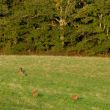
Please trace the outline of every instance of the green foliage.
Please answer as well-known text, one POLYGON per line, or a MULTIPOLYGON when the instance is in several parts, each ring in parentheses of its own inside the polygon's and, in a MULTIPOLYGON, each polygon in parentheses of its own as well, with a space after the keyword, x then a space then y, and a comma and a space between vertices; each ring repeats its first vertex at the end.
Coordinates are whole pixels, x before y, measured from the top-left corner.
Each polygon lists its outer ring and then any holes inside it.
POLYGON ((75 51, 76 53, 82 51, 86 53, 87 54, 99 54, 105 52, 105 53, 109 53, 110 51, 107 50, 110 50, 109 46, 104 45, 109 43, 108 42, 110 38, 110 21, 109 23, 110 17, 110 0, 77 0, 59 0, 61 1, 53 0, 3 0, 1 1, 0 2, 0 50, 4 50, 6 54, 7 53, 6 51, 10 50, 10 54, 13 53, 26 52, 29 50, 33 52, 42 51, 53 51, 55 52, 65 50, 75 51), (63 36, 63 40, 61 41, 61 35, 63 36), (65 44, 62 48, 62 42, 65 44))

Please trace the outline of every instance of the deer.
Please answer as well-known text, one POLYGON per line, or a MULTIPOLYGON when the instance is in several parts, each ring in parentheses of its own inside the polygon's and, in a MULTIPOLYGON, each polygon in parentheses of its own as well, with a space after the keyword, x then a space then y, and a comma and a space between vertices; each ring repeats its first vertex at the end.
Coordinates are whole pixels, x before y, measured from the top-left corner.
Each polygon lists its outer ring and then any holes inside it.
POLYGON ((25 71, 21 66, 19 69, 18 75, 19 74, 21 76, 27 76, 27 75, 25 71))

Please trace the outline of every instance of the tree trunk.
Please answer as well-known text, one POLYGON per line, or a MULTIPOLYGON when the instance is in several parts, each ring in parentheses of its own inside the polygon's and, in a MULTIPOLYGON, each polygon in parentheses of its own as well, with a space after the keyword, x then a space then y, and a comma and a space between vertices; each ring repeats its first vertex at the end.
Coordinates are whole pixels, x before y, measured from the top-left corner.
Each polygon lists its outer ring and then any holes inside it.
POLYGON ((67 25, 66 20, 61 17, 59 21, 60 27, 60 33, 61 31, 60 35, 60 39, 62 43, 62 47, 64 47, 64 38, 65 30, 64 29, 66 25, 67 25))
POLYGON ((63 48, 64 46, 64 28, 62 27, 60 27, 60 32, 61 30, 60 36, 60 38, 61 42, 63 48))
POLYGON ((106 33, 108 37, 109 33, 109 29, 108 26, 106 32, 108 33, 106 33))

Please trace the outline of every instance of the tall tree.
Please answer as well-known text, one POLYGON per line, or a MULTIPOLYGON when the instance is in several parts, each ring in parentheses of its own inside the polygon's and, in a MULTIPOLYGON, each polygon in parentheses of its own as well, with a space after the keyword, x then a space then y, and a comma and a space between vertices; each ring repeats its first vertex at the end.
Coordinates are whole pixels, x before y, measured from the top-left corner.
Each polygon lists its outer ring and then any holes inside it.
POLYGON ((65 38, 64 39, 65 32, 65 28, 67 25, 69 21, 69 19, 72 13, 73 14, 75 11, 75 4, 76 4, 75 0, 54 0, 55 6, 57 11, 57 15, 58 15, 55 19, 59 24, 60 34, 60 38, 62 45, 62 47, 64 47, 64 43, 65 41, 64 42, 65 38))

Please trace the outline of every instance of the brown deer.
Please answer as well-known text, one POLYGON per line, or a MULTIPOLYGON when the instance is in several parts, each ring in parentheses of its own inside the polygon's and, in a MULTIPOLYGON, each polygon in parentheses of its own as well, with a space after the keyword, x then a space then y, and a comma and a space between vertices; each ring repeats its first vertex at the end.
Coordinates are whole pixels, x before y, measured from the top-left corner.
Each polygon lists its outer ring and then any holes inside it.
POLYGON ((33 89, 32 91, 32 95, 33 97, 38 96, 38 90, 37 89, 33 89))
POLYGON ((19 74, 21 76, 27 76, 27 75, 25 71, 21 66, 19 69, 18 75, 19 74))
POLYGON ((71 98, 74 102, 75 101, 79 99, 79 96, 77 95, 72 95, 71 98))

